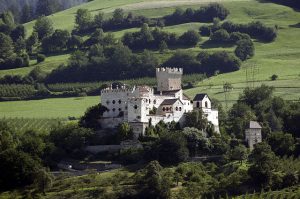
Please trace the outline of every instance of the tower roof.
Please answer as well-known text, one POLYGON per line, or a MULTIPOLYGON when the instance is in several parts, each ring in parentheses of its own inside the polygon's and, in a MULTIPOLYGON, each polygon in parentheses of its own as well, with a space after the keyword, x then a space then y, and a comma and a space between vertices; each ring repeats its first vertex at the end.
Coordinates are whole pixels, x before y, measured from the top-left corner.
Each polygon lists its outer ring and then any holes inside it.
MULTIPOLYGON (((201 94, 197 94, 194 98, 193 101, 202 101, 206 95, 207 97, 208 95, 205 93, 199 93, 201 94)), ((207 98, 211 99, 209 97, 207 98)))
POLYGON ((250 121, 249 124, 249 128, 252 129, 261 129, 262 128, 260 124, 256 121, 250 121))

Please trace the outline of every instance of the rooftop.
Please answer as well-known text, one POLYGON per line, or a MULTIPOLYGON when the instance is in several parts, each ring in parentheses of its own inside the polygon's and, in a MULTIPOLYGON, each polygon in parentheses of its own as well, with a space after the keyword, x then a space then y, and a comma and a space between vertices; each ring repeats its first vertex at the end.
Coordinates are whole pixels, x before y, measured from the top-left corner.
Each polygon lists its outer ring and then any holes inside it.
POLYGON ((160 104, 163 105, 172 105, 178 101, 178 100, 182 103, 179 99, 166 99, 160 104))
POLYGON ((260 124, 256 121, 250 121, 249 124, 249 128, 252 129, 261 129, 262 128, 260 124))
POLYGON ((194 98, 193 101, 202 101, 205 96, 209 96, 205 93, 199 93, 201 94, 197 94, 194 98))

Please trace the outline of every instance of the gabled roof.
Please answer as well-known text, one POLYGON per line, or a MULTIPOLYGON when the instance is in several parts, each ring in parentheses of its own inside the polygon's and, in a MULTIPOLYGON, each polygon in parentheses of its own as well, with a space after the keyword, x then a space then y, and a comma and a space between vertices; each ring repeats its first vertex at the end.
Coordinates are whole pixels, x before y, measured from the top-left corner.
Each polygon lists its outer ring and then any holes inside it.
MULTIPOLYGON (((208 95, 205 93, 199 93, 201 94, 197 94, 194 98, 193 101, 202 101, 206 95, 207 97, 208 95)), ((207 98, 211 99, 209 97, 207 98)))
POLYGON ((166 99, 159 105, 172 105, 178 101, 179 100, 182 105, 182 102, 178 99, 166 99))
POLYGON ((262 128, 258 122, 254 121, 250 121, 249 124, 249 128, 252 129, 261 129, 262 128))

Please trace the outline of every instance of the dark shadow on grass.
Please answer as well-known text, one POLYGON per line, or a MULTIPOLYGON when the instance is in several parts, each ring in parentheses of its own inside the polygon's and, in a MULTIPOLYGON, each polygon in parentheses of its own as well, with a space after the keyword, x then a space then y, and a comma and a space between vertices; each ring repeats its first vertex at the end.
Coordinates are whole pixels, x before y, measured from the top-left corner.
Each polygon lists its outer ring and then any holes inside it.
POLYGON ((235 45, 233 43, 225 42, 219 42, 208 40, 206 41, 199 46, 204 49, 215 48, 223 47, 224 48, 229 48, 235 45))
POLYGON ((300 28, 300 22, 296 24, 289 25, 289 27, 298 28, 300 28))

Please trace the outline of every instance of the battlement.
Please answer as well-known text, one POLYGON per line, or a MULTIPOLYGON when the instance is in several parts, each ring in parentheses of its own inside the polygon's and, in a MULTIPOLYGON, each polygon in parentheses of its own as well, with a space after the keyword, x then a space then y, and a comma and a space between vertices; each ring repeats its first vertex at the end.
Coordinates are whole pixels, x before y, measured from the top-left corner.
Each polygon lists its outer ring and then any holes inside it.
POLYGON ((131 88, 129 88, 124 85, 124 86, 119 87, 115 88, 112 88, 112 86, 106 88, 101 90, 101 93, 114 93, 127 92, 131 92, 134 90, 131 88))
POLYGON ((166 68, 162 67, 160 68, 156 68, 156 73, 161 73, 176 74, 181 74, 182 76, 183 72, 183 68, 178 68, 164 67, 166 68))

